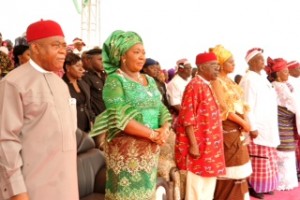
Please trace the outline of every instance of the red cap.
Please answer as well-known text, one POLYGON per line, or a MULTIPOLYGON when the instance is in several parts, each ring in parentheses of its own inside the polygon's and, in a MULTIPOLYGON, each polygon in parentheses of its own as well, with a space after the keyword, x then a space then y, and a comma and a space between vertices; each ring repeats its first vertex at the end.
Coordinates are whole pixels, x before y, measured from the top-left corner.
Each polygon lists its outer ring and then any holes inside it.
POLYGON ((212 61, 217 61, 217 57, 216 56, 213 52, 208 52, 210 53, 203 52, 205 53, 201 53, 196 56, 196 65, 201 64, 212 61))
POLYGON ((54 36, 63 36, 64 38, 64 34, 60 26, 57 22, 50 20, 40 20, 40 21, 30 24, 27 29, 26 34, 27 42, 30 42, 36 40, 54 36))

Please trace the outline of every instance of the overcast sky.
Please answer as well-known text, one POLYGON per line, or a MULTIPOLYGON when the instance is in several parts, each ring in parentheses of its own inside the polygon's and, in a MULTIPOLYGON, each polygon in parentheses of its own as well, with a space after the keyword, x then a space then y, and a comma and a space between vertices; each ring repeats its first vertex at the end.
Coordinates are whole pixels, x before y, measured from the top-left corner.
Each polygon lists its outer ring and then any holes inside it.
MULTIPOLYGON (((162 67, 167 69, 173 67, 179 58, 188 58, 194 67, 195 55, 206 50, 210 47, 221 44, 233 53, 236 61, 236 73, 243 74, 247 66, 244 59, 247 50, 253 47, 262 47, 265 51, 265 55, 273 58, 282 57, 288 60, 300 60, 300 30, 299 26, 300 18, 300 8, 297 4, 297 0, 205 0, 101 0, 100 25, 100 40, 98 45, 102 46, 103 42, 111 32, 117 29, 135 31, 143 38, 147 56, 157 60, 161 63, 162 67)), ((72 0, 53 0, 49 1, 35 0, 7 0, 1 2, 1 10, 0 31, 5 39, 13 40, 24 32, 29 24, 40 19, 52 19, 60 23, 65 33, 67 42, 70 43, 76 37, 81 36, 80 25, 81 16, 77 12, 72 0)))

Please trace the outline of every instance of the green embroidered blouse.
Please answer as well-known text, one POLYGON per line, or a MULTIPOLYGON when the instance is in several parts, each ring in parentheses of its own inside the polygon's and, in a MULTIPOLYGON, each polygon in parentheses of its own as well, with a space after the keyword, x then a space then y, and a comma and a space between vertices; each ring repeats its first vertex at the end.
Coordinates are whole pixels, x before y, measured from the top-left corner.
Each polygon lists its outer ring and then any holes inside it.
POLYGON ((104 133, 107 133, 107 140, 109 141, 125 128, 128 122, 133 119, 153 129, 157 129, 166 122, 171 121, 171 116, 168 110, 163 104, 161 100, 161 95, 153 78, 146 75, 148 83, 148 85, 144 86, 136 82, 131 80, 119 73, 115 72, 107 77, 103 92, 103 98, 107 109, 97 117, 93 128, 91 132, 91 137, 104 133))

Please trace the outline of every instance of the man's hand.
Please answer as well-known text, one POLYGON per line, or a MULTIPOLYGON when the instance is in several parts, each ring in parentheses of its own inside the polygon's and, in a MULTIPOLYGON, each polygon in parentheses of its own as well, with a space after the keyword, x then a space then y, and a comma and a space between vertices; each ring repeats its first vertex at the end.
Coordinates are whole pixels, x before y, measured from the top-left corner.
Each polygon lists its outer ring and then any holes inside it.
POLYGON ((197 145, 191 145, 189 148, 189 153, 192 157, 197 159, 198 158, 200 157, 199 149, 197 145))
POLYGON ((255 139, 258 135, 259 134, 257 130, 253 131, 250 131, 250 135, 251 139, 255 139))
POLYGON ((23 193, 16 195, 10 198, 12 199, 9 200, 30 200, 28 194, 29 193, 23 193))

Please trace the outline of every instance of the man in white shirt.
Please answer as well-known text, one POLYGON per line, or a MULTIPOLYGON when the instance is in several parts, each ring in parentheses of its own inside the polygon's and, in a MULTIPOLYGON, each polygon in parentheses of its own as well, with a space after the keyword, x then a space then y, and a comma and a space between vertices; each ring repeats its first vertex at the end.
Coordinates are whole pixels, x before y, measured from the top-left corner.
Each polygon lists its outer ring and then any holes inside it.
POLYGON ((278 128, 277 108, 276 93, 271 84, 263 74, 262 71, 265 67, 264 63, 263 50, 258 48, 253 48, 247 52, 246 59, 249 66, 249 70, 243 77, 240 84, 244 91, 244 100, 248 103, 250 108, 249 115, 249 120, 251 127, 250 135, 252 139, 249 145, 249 151, 252 163, 253 173, 249 178, 249 183, 250 187, 249 191, 251 196, 261 199, 263 198, 264 194, 273 194, 273 191, 277 188, 278 180, 278 169, 276 159, 276 148, 280 143, 278 128))
POLYGON ((182 98, 186 85, 188 84, 191 79, 192 68, 190 62, 186 59, 179 59, 176 64, 177 73, 174 77, 167 85, 167 97, 170 105, 175 111, 177 114, 179 111, 182 98))

